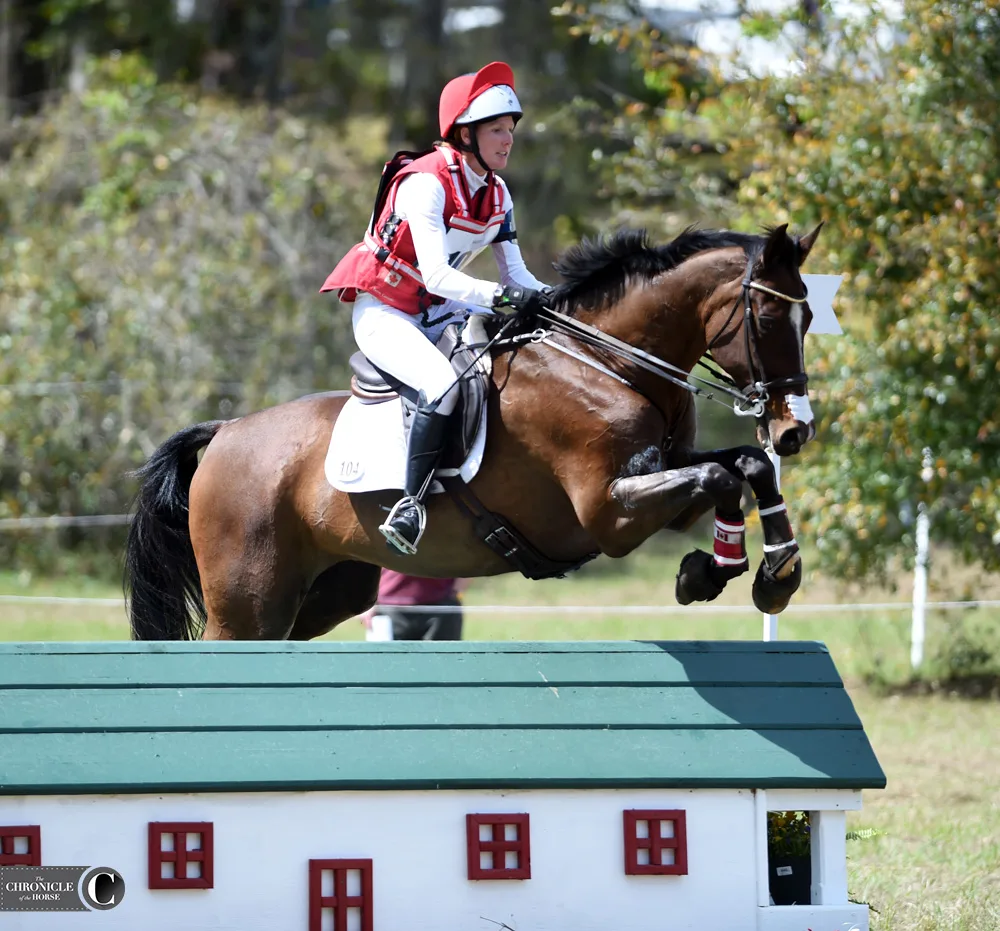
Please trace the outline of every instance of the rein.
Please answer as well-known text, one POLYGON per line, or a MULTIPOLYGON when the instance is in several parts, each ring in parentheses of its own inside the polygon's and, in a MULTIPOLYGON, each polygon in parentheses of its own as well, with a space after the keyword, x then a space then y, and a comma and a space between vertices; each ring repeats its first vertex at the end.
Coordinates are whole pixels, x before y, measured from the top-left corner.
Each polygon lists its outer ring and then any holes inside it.
POLYGON ((748 263, 740 294, 723 326, 706 349, 707 355, 727 329, 742 301, 744 305, 743 326, 751 383, 741 390, 732 378, 703 361, 699 363, 711 373, 716 381, 700 377, 569 316, 545 307, 537 313, 539 319, 550 325, 550 330, 540 329, 513 339, 519 341, 543 342, 634 388, 627 380, 591 359, 546 339, 553 332, 568 335, 578 341, 604 350, 689 392, 728 407, 728 403, 717 398, 716 391, 733 398, 732 411, 738 416, 764 417, 766 403, 772 390, 806 385, 808 378, 804 372, 778 379, 766 380, 762 365, 755 364, 754 355, 759 361, 758 338, 753 320, 751 290, 757 290, 794 304, 803 304, 808 295, 796 299, 752 280, 752 258, 748 263), (690 383, 690 379, 709 387, 710 391, 690 383))

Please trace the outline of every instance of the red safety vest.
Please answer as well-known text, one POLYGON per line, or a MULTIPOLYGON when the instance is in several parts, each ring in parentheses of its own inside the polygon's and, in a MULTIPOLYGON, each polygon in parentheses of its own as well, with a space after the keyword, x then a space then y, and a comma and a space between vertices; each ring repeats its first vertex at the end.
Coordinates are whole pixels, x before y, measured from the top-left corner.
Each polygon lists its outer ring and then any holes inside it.
MULTIPOLYGON (((394 208, 399 185, 406 176, 418 172, 433 173, 445 190, 444 222, 447 230, 450 265, 459 270, 487 246, 496 240, 504 224, 505 184, 494 172, 489 172, 486 186, 471 196, 465 176, 462 157, 451 146, 439 145, 429 152, 414 158, 411 153, 400 153, 387 164, 372 216, 379 218, 367 230, 363 241, 351 248, 325 281, 321 292, 337 290, 342 301, 353 302, 361 291, 370 293, 382 302, 410 314, 418 314, 445 299, 427 293, 419 270, 408 221, 397 218, 394 208)), ((505 238, 514 238, 508 231, 505 238)))

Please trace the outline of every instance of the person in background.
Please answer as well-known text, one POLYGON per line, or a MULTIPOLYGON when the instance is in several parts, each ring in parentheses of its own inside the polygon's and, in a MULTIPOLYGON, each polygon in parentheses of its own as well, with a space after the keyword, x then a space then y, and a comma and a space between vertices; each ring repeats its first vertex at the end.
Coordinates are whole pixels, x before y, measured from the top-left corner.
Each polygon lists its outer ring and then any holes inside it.
POLYGON ((467 580, 450 578, 428 578, 408 575, 382 568, 377 604, 363 616, 367 640, 460 640, 462 636, 463 619, 459 594, 467 587, 467 580), (413 607, 439 606, 445 609, 441 611, 413 610, 413 607))

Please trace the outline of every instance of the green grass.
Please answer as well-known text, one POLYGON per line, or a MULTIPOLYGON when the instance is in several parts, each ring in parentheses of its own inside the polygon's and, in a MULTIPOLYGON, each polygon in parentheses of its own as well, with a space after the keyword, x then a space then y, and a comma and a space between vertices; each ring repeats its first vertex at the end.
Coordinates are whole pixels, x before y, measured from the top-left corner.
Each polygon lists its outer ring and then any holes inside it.
MULTIPOLYGON (((905 679, 909 652, 909 611, 806 614, 796 606, 845 600, 865 602, 906 600, 909 582, 903 577, 897 593, 845 589, 808 574, 801 593, 778 622, 781 639, 823 640, 829 646, 888 778, 887 790, 865 792, 864 811, 849 814, 849 829, 877 828, 877 837, 849 842, 849 886, 853 899, 872 905, 871 931, 995 931, 1000 925, 1000 704, 946 695, 879 694, 863 686, 861 677, 877 669, 889 680, 905 679)), ((678 553, 649 549, 618 563, 604 560, 563 581, 529 582, 515 575, 472 582, 464 603, 472 609, 490 605, 583 605, 605 609, 587 615, 466 613, 466 639, 562 640, 567 639, 761 639, 761 615, 744 607, 750 604, 748 576, 734 582, 719 601, 732 610, 722 613, 672 608, 652 616, 623 614, 621 605, 674 605, 673 582, 678 553)), ((87 640, 127 638, 127 626, 122 606, 0 604, 0 640, 87 640)), ((9 572, 0 573, 0 595, 82 596, 117 599, 121 592, 114 586, 77 578, 33 579, 9 572)), ((956 618, 973 619, 981 626, 996 629, 997 611, 982 610, 972 613, 932 611, 928 617, 928 657, 943 649, 956 618)), ((329 635, 333 639, 360 639, 364 633, 360 622, 348 621, 329 635)), ((974 580, 979 597, 997 597, 997 580, 974 580)), ((932 598, 953 598, 957 592, 940 583, 932 598)), ((970 583, 955 575, 955 586, 970 583)))
POLYGON ((872 931, 995 931, 1000 925, 1000 762, 1000 705, 994 702, 977 702, 940 695, 879 697, 855 687, 850 692, 888 781, 886 790, 864 792, 864 810, 849 814, 848 829, 875 828, 884 833, 870 839, 849 842, 849 888, 854 899, 872 905, 872 931))

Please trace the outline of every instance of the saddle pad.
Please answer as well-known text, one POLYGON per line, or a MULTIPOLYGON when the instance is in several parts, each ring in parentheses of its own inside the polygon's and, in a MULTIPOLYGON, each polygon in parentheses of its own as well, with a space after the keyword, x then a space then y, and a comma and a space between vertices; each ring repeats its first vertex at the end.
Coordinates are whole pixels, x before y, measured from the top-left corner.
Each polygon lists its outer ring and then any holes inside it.
MULTIPOLYGON (((363 404, 355 397, 350 397, 335 423, 325 463, 325 475, 332 486, 339 491, 354 493, 403 488, 406 468, 406 440, 400 399, 374 404, 363 404)), ((484 404, 475 438, 470 453, 458 469, 438 469, 435 474, 440 477, 459 475, 467 483, 479 472, 485 448, 487 405, 484 404)), ((439 482, 433 480, 429 489, 430 493, 439 493, 444 490, 439 482)))

